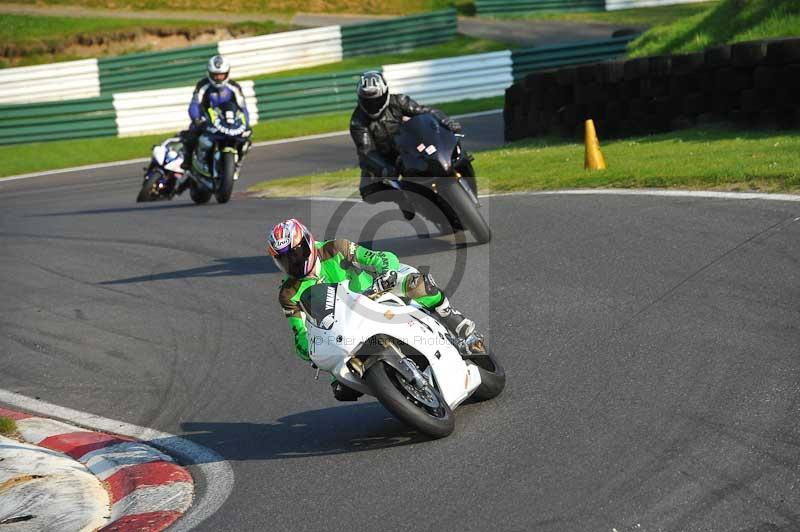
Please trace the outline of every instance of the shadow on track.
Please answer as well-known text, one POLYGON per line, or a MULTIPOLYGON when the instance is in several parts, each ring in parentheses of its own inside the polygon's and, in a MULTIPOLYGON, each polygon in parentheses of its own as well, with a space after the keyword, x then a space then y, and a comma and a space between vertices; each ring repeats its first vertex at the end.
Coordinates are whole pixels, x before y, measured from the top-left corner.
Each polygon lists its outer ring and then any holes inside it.
MULTIPOLYGON (((365 402, 292 414, 281 418, 272 423, 235 423, 189 422, 181 424, 184 433, 180 437, 214 450, 226 460, 238 461, 290 459, 377 450, 429 441, 427 437, 405 426, 398 421, 377 402, 365 402)), ((155 446, 159 444, 158 440, 150 442, 155 446)))
POLYGON ((267 274, 279 272, 272 259, 265 255, 245 257, 236 257, 217 259, 210 265, 168 272, 157 273, 115 280, 101 282, 99 285, 116 285, 175 279, 180 279, 204 277, 209 278, 267 274))
POLYGON ((27 215, 30 217, 55 217, 62 216, 85 215, 107 214, 140 211, 151 211, 186 208, 198 206, 191 202, 179 203, 163 203, 158 202, 158 204, 145 206, 141 205, 136 206, 111 208, 70 211, 27 215))
MULTIPOLYGON (((280 272, 267 254, 245 257, 235 257, 216 259, 209 265, 186 269, 151 274, 101 282, 99 285, 117 285, 176 279, 199 278, 229 277, 275 273, 280 272)), ((412 257, 450 251, 464 246, 455 242, 455 245, 450 238, 439 239, 435 238, 421 239, 415 236, 382 239, 373 241, 360 242, 360 245, 379 250, 390 250, 400 257, 412 257)), ((427 272, 427 266, 414 263, 422 271, 427 272)))
POLYGON ((402 262, 404 257, 426 255, 431 254, 448 252, 465 246, 453 242, 450 235, 433 235, 433 238, 422 238, 415 236, 410 236, 396 237, 374 240, 360 240, 357 244, 375 250, 386 250, 390 251, 398 256, 402 262))

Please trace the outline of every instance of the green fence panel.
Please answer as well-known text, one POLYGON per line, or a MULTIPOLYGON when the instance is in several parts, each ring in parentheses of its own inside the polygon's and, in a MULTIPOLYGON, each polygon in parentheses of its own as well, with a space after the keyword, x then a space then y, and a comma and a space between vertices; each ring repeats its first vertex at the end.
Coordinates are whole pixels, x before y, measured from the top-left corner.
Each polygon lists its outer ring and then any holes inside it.
POLYGON ((475 0, 476 13, 479 15, 500 15, 539 12, 570 12, 593 11, 605 11, 605 0, 475 0))
POLYGON ((449 9, 425 14, 354 25, 343 26, 341 30, 343 54, 344 58, 390 52, 403 52, 421 46, 445 42, 455 37, 457 33, 457 25, 456 10, 449 9))
POLYGON ((53 116, 83 114, 107 111, 113 111, 112 98, 110 95, 86 99, 25 104, 0 105, 0 122, 4 122, 16 118, 33 118, 44 117, 49 118, 53 116))
POLYGON ((111 96, 102 96, 97 98, 59 102, 50 102, 33 104, 0 106, 0 145, 16 144, 41 141, 108 136, 117 136, 116 116, 111 96))
POLYGON ((587 41, 565 44, 551 45, 533 48, 512 50, 513 74, 515 82, 523 78, 531 72, 564 66, 592 63, 625 56, 627 52, 627 44, 636 38, 636 35, 628 35, 619 37, 601 40, 587 41))
POLYGON ((254 87, 257 99, 257 106, 260 120, 332 112, 354 108, 357 100, 355 87, 363 70, 351 70, 336 73, 310 76, 304 76, 271 80, 260 80, 255 82, 254 87))
POLYGON ((117 92, 130 90, 160 88, 171 86, 180 86, 200 79, 205 74, 207 59, 217 53, 217 44, 211 44, 170 51, 139 53, 115 57, 100 58, 98 62, 100 77, 101 93, 117 92))

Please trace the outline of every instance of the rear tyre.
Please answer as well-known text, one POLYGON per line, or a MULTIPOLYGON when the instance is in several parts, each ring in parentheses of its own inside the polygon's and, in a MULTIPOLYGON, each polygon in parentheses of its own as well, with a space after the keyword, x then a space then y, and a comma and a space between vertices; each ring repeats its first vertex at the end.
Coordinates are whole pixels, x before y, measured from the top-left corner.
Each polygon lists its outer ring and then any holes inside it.
POLYGON ((137 202, 146 202, 158 199, 158 184, 162 176, 158 172, 154 172, 144 182, 137 197, 137 202))
POLYGON ((433 438, 444 438, 453 432, 455 425, 453 412, 436 389, 432 386, 427 386, 425 391, 427 395, 426 404, 414 397, 414 393, 409 388, 414 386, 409 383, 390 365, 383 360, 374 364, 366 373, 365 380, 374 394, 388 411, 404 423, 433 438))
POLYGON ((190 186, 190 196, 193 201, 197 204, 203 204, 207 203, 210 199, 212 195, 211 191, 205 188, 200 186, 196 183, 192 182, 190 186))
POLYGON ((221 157, 222 169, 220 186, 215 195, 218 203, 223 204, 228 202, 231 197, 234 184, 235 161, 234 154, 229 152, 222 152, 221 157))
POLYGON ((451 208, 460 222, 461 227, 470 232, 479 244, 483 244, 489 242, 492 236, 491 230, 475 204, 464 189, 459 185, 451 188, 446 198, 451 208))
POLYGON ((503 390, 505 386, 506 378, 504 369, 491 350, 487 350, 487 355, 473 358, 468 358, 468 360, 477 366, 481 377, 481 384, 475 391, 472 396, 476 401, 485 401, 497 397, 503 390))

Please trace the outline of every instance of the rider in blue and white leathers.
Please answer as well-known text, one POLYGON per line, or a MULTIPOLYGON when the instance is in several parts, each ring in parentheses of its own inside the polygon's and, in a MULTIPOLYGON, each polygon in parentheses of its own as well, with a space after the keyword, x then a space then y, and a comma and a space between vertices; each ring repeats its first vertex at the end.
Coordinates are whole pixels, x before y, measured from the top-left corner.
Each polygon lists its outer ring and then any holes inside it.
POLYGON ((230 64, 227 59, 219 54, 210 58, 208 62, 208 75, 197 83, 188 110, 191 121, 190 128, 180 133, 184 146, 184 160, 183 167, 188 169, 191 165, 192 155, 197 145, 198 140, 204 131, 209 117, 208 110, 213 107, 221 107, 228 103, 233 103, 245 114, 246 124, 250 128, 250 119, 243 91, 240 85, 229 77, 230 73, 230 64))

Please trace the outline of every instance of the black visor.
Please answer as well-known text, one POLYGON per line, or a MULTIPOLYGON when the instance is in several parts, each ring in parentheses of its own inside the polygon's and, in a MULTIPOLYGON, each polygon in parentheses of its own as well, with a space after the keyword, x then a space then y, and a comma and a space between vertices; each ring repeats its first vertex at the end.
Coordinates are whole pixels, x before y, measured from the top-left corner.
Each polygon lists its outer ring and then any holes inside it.
POLYGON ((296 278, 302 278, 306 276, 306 265, 310 257, 311 252, 307 238, 303 238, 298 246, 291 248, 284 253, 280 253, 274 258, 279 267, 287 274, 296 278))
POLYGON ((375 115, 379 113, 384 107, 389 97, 388 91, 381 96, 376 97, 372 98, 360 98, 359 100, 362 107, 367 113, 371 115, 375 115))

